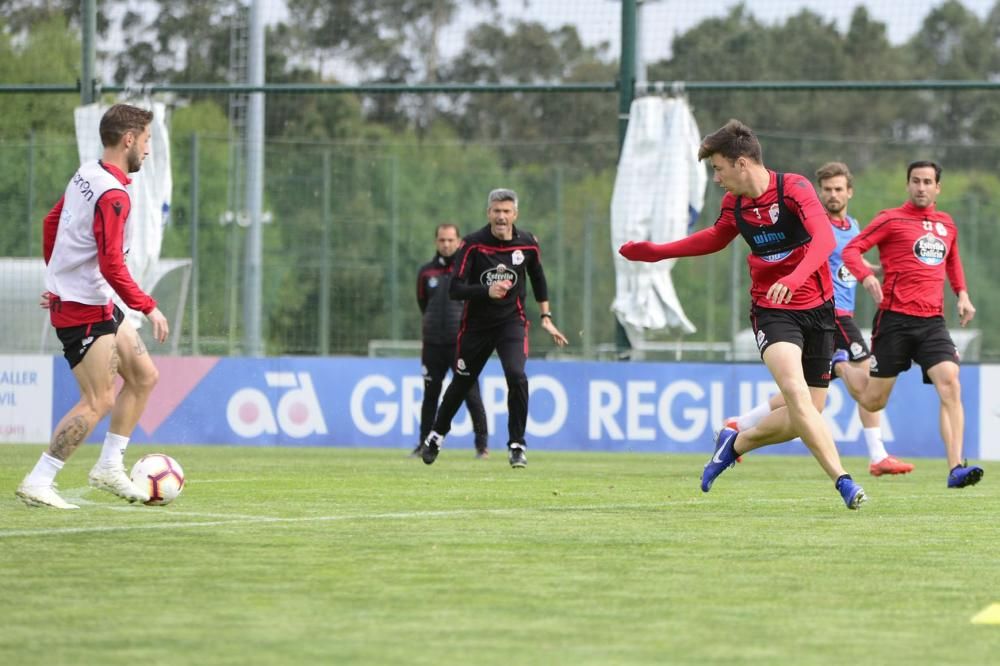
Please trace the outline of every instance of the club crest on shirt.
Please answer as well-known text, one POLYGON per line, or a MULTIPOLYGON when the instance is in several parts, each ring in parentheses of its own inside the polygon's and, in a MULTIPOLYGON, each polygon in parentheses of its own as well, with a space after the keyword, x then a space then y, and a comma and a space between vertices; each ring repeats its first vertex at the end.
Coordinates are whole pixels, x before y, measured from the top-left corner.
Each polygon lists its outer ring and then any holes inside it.
POLYGON ((946 252, 946 247, 943 241, 929 233, 917 239, 913 247, 914 256, 923 263, 929 266, 936 266, 941 264, 945 260, 946 252))
POLYGON ((773 203, 768 210, 768 215, 771 221, 771 224, 776 224, 778 221, 780 213, 780 208, 778 203, 773 203))
POLYGON ((834 274, 837 280, 842 283, 850 285, 856 283, 857 281, 855 277, 846 266, 845 264, 841 264, 834 274))
POLYGON ((512 263, 516 266, 521 264, 524 260, 524 253, 520 250, 515 250, 511 256, 512 263))
POLYGON ((497 282, 509 281, 515 286, 518 281, 518 276, 516 272, 510 269, 501 263, 495 267, 488 269, 481 274, 480 283, 487 287, 497 282))
POLYGON ((943 237, 947 237, 948 233, 946 226, 940 222, 936 222, 934 226, 936 232, 939 236, 943 237))
POLYGON ((439 281, 438 277, 434 276, 428 279, 427 283, 428 287, 433 288, 437 287, 439 283, 439 281))

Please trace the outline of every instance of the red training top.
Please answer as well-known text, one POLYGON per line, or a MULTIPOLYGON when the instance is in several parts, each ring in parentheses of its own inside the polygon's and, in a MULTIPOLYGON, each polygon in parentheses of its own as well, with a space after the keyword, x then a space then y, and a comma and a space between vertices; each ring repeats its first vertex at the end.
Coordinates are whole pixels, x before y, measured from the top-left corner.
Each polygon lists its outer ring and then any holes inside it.
POLYGON ((861 281, 874 272, 861 262, 861 255, 872 247, 878 246, 880 264, 884 272, 883 299, 878 308, 914 316, 927 317, 943 315, 943 288, 946 274, 955 294, 967 289, 959 252, 957 227, 949 214, 935 210, 934 206, 920 208, 908 202, 902 206, 880 212, 864 230, 844 248, 843 259, 849 270, 861 281))

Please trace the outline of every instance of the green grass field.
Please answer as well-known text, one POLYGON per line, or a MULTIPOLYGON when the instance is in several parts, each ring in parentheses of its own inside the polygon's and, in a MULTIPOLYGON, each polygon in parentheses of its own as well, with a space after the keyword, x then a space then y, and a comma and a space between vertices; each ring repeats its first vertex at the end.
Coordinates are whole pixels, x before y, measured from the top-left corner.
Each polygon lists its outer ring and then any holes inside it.
MULTIPOLYGON (((943 460, 915 460, 918 469, 908 477, 872 479, 861 459, 847 460, 872 499, 858 512, 849 512, 811 457, 751 456, 721 477, 707 496, 697 487, 704 456, 531 452, 527 470, 510 470, 503 455, 477 462, 468 450, 446 449, 432 468, 398 450, 193 447, 163 447, 184 465, 189 485, 171 507, 132 506, 86 487, 86 473, 98 453, 93 445, 80 450, 59 477, 64 496, 83 505, 80 511, 31 510, 12 493, 43 447, 1 446, 0 451, 0 664, 505 664, 994 664, 1000 657, 1000 625, 971 624, 971 617, 1000 599, 1000 464, 988 464, 980 486, 948 491, 943 460)), ((129 461, 156 447, 132 445, 129 461)))

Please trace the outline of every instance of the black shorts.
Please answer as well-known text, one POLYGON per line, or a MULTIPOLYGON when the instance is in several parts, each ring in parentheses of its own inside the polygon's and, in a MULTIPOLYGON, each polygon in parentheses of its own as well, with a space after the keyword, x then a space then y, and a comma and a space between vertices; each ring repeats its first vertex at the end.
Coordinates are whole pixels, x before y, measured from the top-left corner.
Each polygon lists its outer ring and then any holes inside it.
POLYGON ((830 364, 834 349, 833 345, 835 325, 834 307, 831 300, 822 305, 809 310, 797 310, 773 308, 765 308, 755 305, 751 307, 751 325, 755 333, 757 345, 762 357, 767 347, 777 342, 789 342, 802 349, 802 363, 804 376, 808 387, 825 388, 829 386, 830 378, 830 364))
POLYGON ((75 368, 84 358, 94 341, 101 336, 116 334, 119 327, 124 318, 124 314, 116 304, 112 311, 111 319, 95 323, 71 327, 57 328, 56 333, 63 346, 64 356, 68 362, 71 369, 75 368))
POLYGON ((943 316, 919 317, 891 311, 878 310, 873 321, 872 348, 870 375, 874 377, 889 378, 897 376, 911 367, 911 361, 915 361, 923 370, 922 375, 924 384, 932 383, 927 374, 928 369, 943 361, 960 362, 958 351, 946 327, 943 316))
POLYGON ((855 362, 863 361, 872 355, 861 331, 858 327, 853 317, 849 315, 836 316, 836 325, 834 341, 834 349, 843 349, 848 352, 850 361, 855 362))

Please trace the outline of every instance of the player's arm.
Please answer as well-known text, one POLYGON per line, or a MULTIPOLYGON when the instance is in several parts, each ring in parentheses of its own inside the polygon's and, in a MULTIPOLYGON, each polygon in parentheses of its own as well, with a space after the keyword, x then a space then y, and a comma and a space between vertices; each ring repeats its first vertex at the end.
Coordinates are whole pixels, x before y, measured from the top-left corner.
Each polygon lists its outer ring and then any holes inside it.
POLYGON ((649 241, 628 241, 619 248, 618 252, 625 258, 631 261, 654 262, 666 259, 710 254, 724 249, 739 232, 734 222, 729 225, 725 209, 714 225, 679 240, 662 244, 649 241))
POLYGON ((958 229, 954 228, 952 246, 946 257, 946 271, 951 287, 958 298, 957 305, 960 325, 964 327, 972 320, 976 312, 969 296, 962 263, 960 257, 958 239, 958 229))
POLYGON ((476 253, 475 246, 468 244, 463 244, 458 251, 452 268, 453 274, 450 284, 449 293, 450 298, 454 300, 481 300, 490 298, 489 289, 472 278, 472 265, 476 253))
POLYGON ((416 288, 416 300, 421 313, 422 314, 426 312, 428 301, 428 297, 426 289, 426 282, 424 278, 424 272, 422 268, 418 273, 416 288))
POLYGON ((59 200, 46 216, 43 221, 43 255, 46 266, 49 262, 53 251, 64 202, 64 195, 59 200))
POLYGON ((539 308, 539 315, 542 328, 551 335, 556 345, 561 347, 568 344, 568 340, 564 334, 560 332, 554 321, 554 316, 549 303, 547 291, 547 282, 542 264, 540 248, 536 248, 533 259, 528 262, 526 269, 532 287, 532 291, 539 308))
POLYGON ((889 233, 891 216, 884 210, 873 219, 871 223, 846 245, 842 252, 842 258, 849 271, 855 276, 872 298, 876 305, 882 302, 883 296, 881 283, 876 271, 883 272, 881 267, 876 267, 866 261, 862 255, 880 242, 889 233))
POLYGON ((153 335, 157 341, 164 342, 169 332, 168 322, 157 306, 156 301, 139 287, 131 276, 125 263, 123 243, 124 237, 124 226, 130 212, 130 202, 126 192, 119 190, 110 190, 101 197, 95 206, 93 228, 96 243, 99 269, 103 277, 129 308, 139 311, 146 315, 153 326, 153 335))

